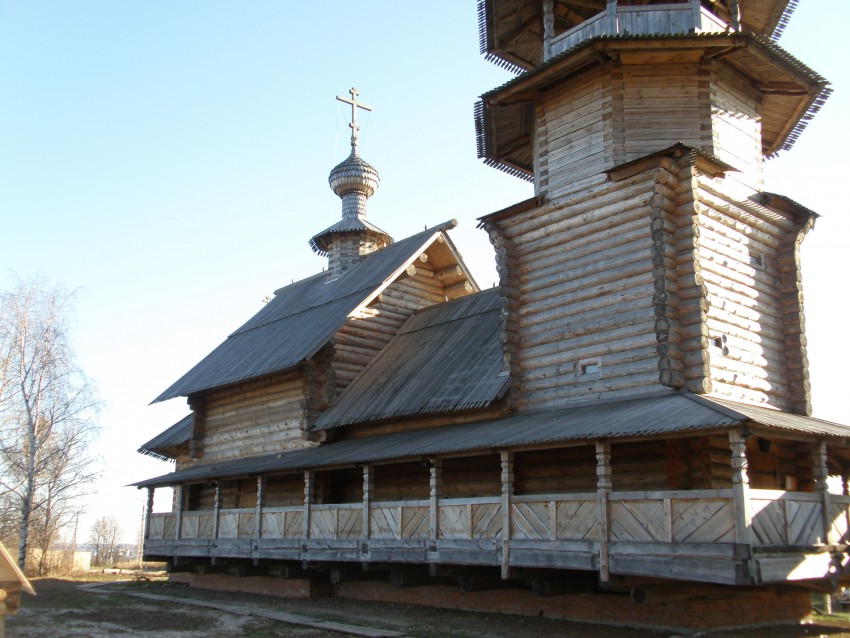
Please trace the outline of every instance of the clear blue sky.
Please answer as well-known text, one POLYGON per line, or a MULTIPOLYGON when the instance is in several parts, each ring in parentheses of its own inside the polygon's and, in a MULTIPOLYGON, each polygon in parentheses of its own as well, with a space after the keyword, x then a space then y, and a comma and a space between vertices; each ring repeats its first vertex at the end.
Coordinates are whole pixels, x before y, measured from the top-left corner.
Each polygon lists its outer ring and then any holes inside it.
MULTIPOLYGON (((136 455, 138 446, 188 413, 182 398, 148 407, 150 401, 260 307, 263 299, 278 287, 318 271, 325 263, 308 249, 308 238, 340 218, 340 200, 327 188, 327 173, 348 154, 348 110, 333 99, 355 85, 374 112, 361 116, 360 154, 378 169, 383 183, 369 203, 369 219, 398 238, 454 217, 461 223, 452 235, 483 288, 495 281, 493 254, 483 233, 475 229, 476 218, 532 195, 531 185, 487 167, 476 159, 472 108, 477 96, 512 77, 479 56, 475 0, 325 2, 116 0, 63 2, 0 1, 0 286, 39 274, 80 292, 74 341, 80 361, 105 400, 99 449, 106 470, 80 534, 100 515, 119 515, 128 539, 134 539, 144 495, 122 485, 169 471, 172 466, 136 455)), ((844 396, 850 348, 845 335, 848 221, 844 193, 848 172, 848 75, 843 28, 850 20, 847 0, 803 0, 779 44, 834 84, 835 93, 792 150, 768 162, 767 189, 784 194, 822 214, 803 247, 807 326, 815 416, 850 423, 844 396)))

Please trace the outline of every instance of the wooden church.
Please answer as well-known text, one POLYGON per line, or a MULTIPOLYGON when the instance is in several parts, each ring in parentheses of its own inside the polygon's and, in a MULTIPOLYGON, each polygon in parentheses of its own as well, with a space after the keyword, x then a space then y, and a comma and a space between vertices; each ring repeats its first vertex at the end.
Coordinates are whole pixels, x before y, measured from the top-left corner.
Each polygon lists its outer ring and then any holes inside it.
POLYGON ((486 163, 533 183, 535 196, 479 219, 494 248, 500 285, 481 292, 449 236, 453 221, 398 241, 366 219, 367 201, 379 184, 378 172, 357 153, 357 91, 351 91, 352 154, 330 172, 330 186, 342 201, 342 219, 309 240, 329 266, 314 276, 281 288, 266 306, 156 399, 187 397, 191 414, 142 446, 140 452, 176 461, 175 472, 136 483, 149 491, 144 554, 199 579, 224 571, 234 580, 332 581, 335 593, 439 604, 446 588, 462 586, 462 607, 523 611, 606 622, 696 627, 797 620, 808 614, 810 591, 831 591, 844 579, 850 533, 850 427, 811 418, 799 250, 817 215, 797 202, 762 189, 763 161, 792 144, 829 94, 828 82, 775 44, 796 3, 791 0, 479 0, 480 47, 487 58, 518 73, 513 80, 483 95, 475 110, 478 154, 486 163), (171 513, 150 513, 155 488, 175 488, 171 513))

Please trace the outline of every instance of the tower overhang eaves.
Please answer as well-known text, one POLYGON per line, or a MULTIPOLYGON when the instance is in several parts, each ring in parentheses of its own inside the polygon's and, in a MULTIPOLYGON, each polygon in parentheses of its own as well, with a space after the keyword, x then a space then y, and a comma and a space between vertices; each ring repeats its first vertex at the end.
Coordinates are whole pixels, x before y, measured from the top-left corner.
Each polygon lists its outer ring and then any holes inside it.
MULTIPOLYGON (((517 73, 531 69, 543 62, 543 33, 544 11, 542 2, 524 2, 520 0, 478 0, 478 20, 480 51, 488 61, 517 73)), ((741 18, 742 31, 758 34, 777 40, 787 25, 797 5, 799 0, 737 0, 742 11, 741 18)), ((574 4, 586 8, 589 4, 583 0, 556 0, 556 4, 569 6, 574 4)), ((721 18, 728 21, 728 14, 721 18)))
POLYGON ((765 157, 790 148, 831 92, 827 81, 767 38, 750 34, 699 34, 679 36, 600 36, 586 41, 534 69, 483 95, 476 109, 476 125, 478 136, 478 155, 489 163, 513 167, 529 173, 533 170, 531 139, 523 146, 519 133, 526 130, 536 102, 544 91, 592 69, 609 64, 634 64, 650 60, 655 62, 667 55, 671 63, 682 63, 683 57, 694 62, 716 58, 747 79, 763 94, 762 151, 765 157))

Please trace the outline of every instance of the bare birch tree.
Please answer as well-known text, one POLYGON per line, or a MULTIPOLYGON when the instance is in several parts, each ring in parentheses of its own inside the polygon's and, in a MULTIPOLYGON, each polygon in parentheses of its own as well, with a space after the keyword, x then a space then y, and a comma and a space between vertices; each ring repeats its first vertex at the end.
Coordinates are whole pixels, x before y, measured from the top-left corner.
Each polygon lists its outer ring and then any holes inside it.
POLYGON ((91 532, 90 543, 95 547, 95 556, 96 564, 103 566, 113 562, 115 555, 116 546, 120 538, 122 531, 119 523, 117 519, 111 516, 105 516, 97 519, 92 527, 91 532))
POLYGON ((41 548, 44 555, 62 527, 70 522, 73 511, 71 504, 96 477, 93 460, 88 448, 97 431, 96 418, 98 402, 92 385, 78 367, 69 342, 70 318, 73 307, 73 295, 58 287, 49 288, 41 279, 19 283, 16 289, 0 295, 0 445, 0 491, 6 499, 17 505, 18 563, 24 569, 31 543, 41 548))

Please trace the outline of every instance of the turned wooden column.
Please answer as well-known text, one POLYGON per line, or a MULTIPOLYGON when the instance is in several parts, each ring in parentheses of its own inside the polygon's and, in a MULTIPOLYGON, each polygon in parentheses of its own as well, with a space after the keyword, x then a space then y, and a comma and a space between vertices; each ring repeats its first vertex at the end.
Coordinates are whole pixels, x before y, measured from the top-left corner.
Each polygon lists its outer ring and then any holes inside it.
POLYGON ((153 506, 155 488, 151 487, 147 487, 147 497, 145 509, 144 536, 145 539, 150 538, 150 532, 151 518, 153 506))
POLYGON ((599 531, 599 577, 601 583, 608 583, 610 576, 608 545, 610 538, 609 522, 610 510, 609 499, 612 488, 610 457, 610 442, 596 442, 597 475, 597 487, 599 531))
POLYGON ((430 462, 430 539, 436 542, 439 538, 439 528, 440 524, 439 517, 439 501, 442 489, 442 463, 441 459, 432 459, 430 462))
POLYGON ((746 454, 746 446, 745 439, 739 430, 729 430, 729 438, 731 453, 732 477, 732 487, 735 522, 736 542, 752 546, 752 527, 748 471, 748 460, 746 454))
POLYGON ((184 494, 183 493, 183 485, 176 485, 175 490, 176 519, 175 526, 175 540, 179 541, 181 537, 182 525, 183 503, 184 494))
POLYGON ((306 540, 310 538, 310 526, 311 506, 314 496, 314 472, 308 470, 304 472, 304 491, 303 536, 306 540))
POLYGON ((812 460, 812 470, 816 493, 820 494, 822 502, 823 538, 823 543, 830 544, 835 542, 832 526, 831 513, 831 497, 829 492, 828 483, 827 448, 825 441, 819 441, 814 445, 812 460))
POLYGON ((502 578, 507 580, 510 576, 510 557, 511 519, 511 504, 514 488, 513 461, 513 452, 503 451, 501 454, 501 487, 502 541, 502 578))
MULTIPOLYGON (((374 473, 373 466, 369 465, 363 465, 363 504, 361 537, 368 540, 371 536, 370 531, 371 518, 370 514, 372 493, 374 489, 374 473)), ((398 524, 401 525, 401 519, 398 524)))
POLYGON ((264 490, 264 480, 262 476, 257 476, 256 521, 256 539, 258 540, 262 538, 262 521, 264 490))
POLYGON ((212 535, 213 539, 218 539, 219 529, 219 515, 221 503, 221 490, 220 485, 217 481, 215 484, 214 504, 213 523, 213 533, 212 535))

